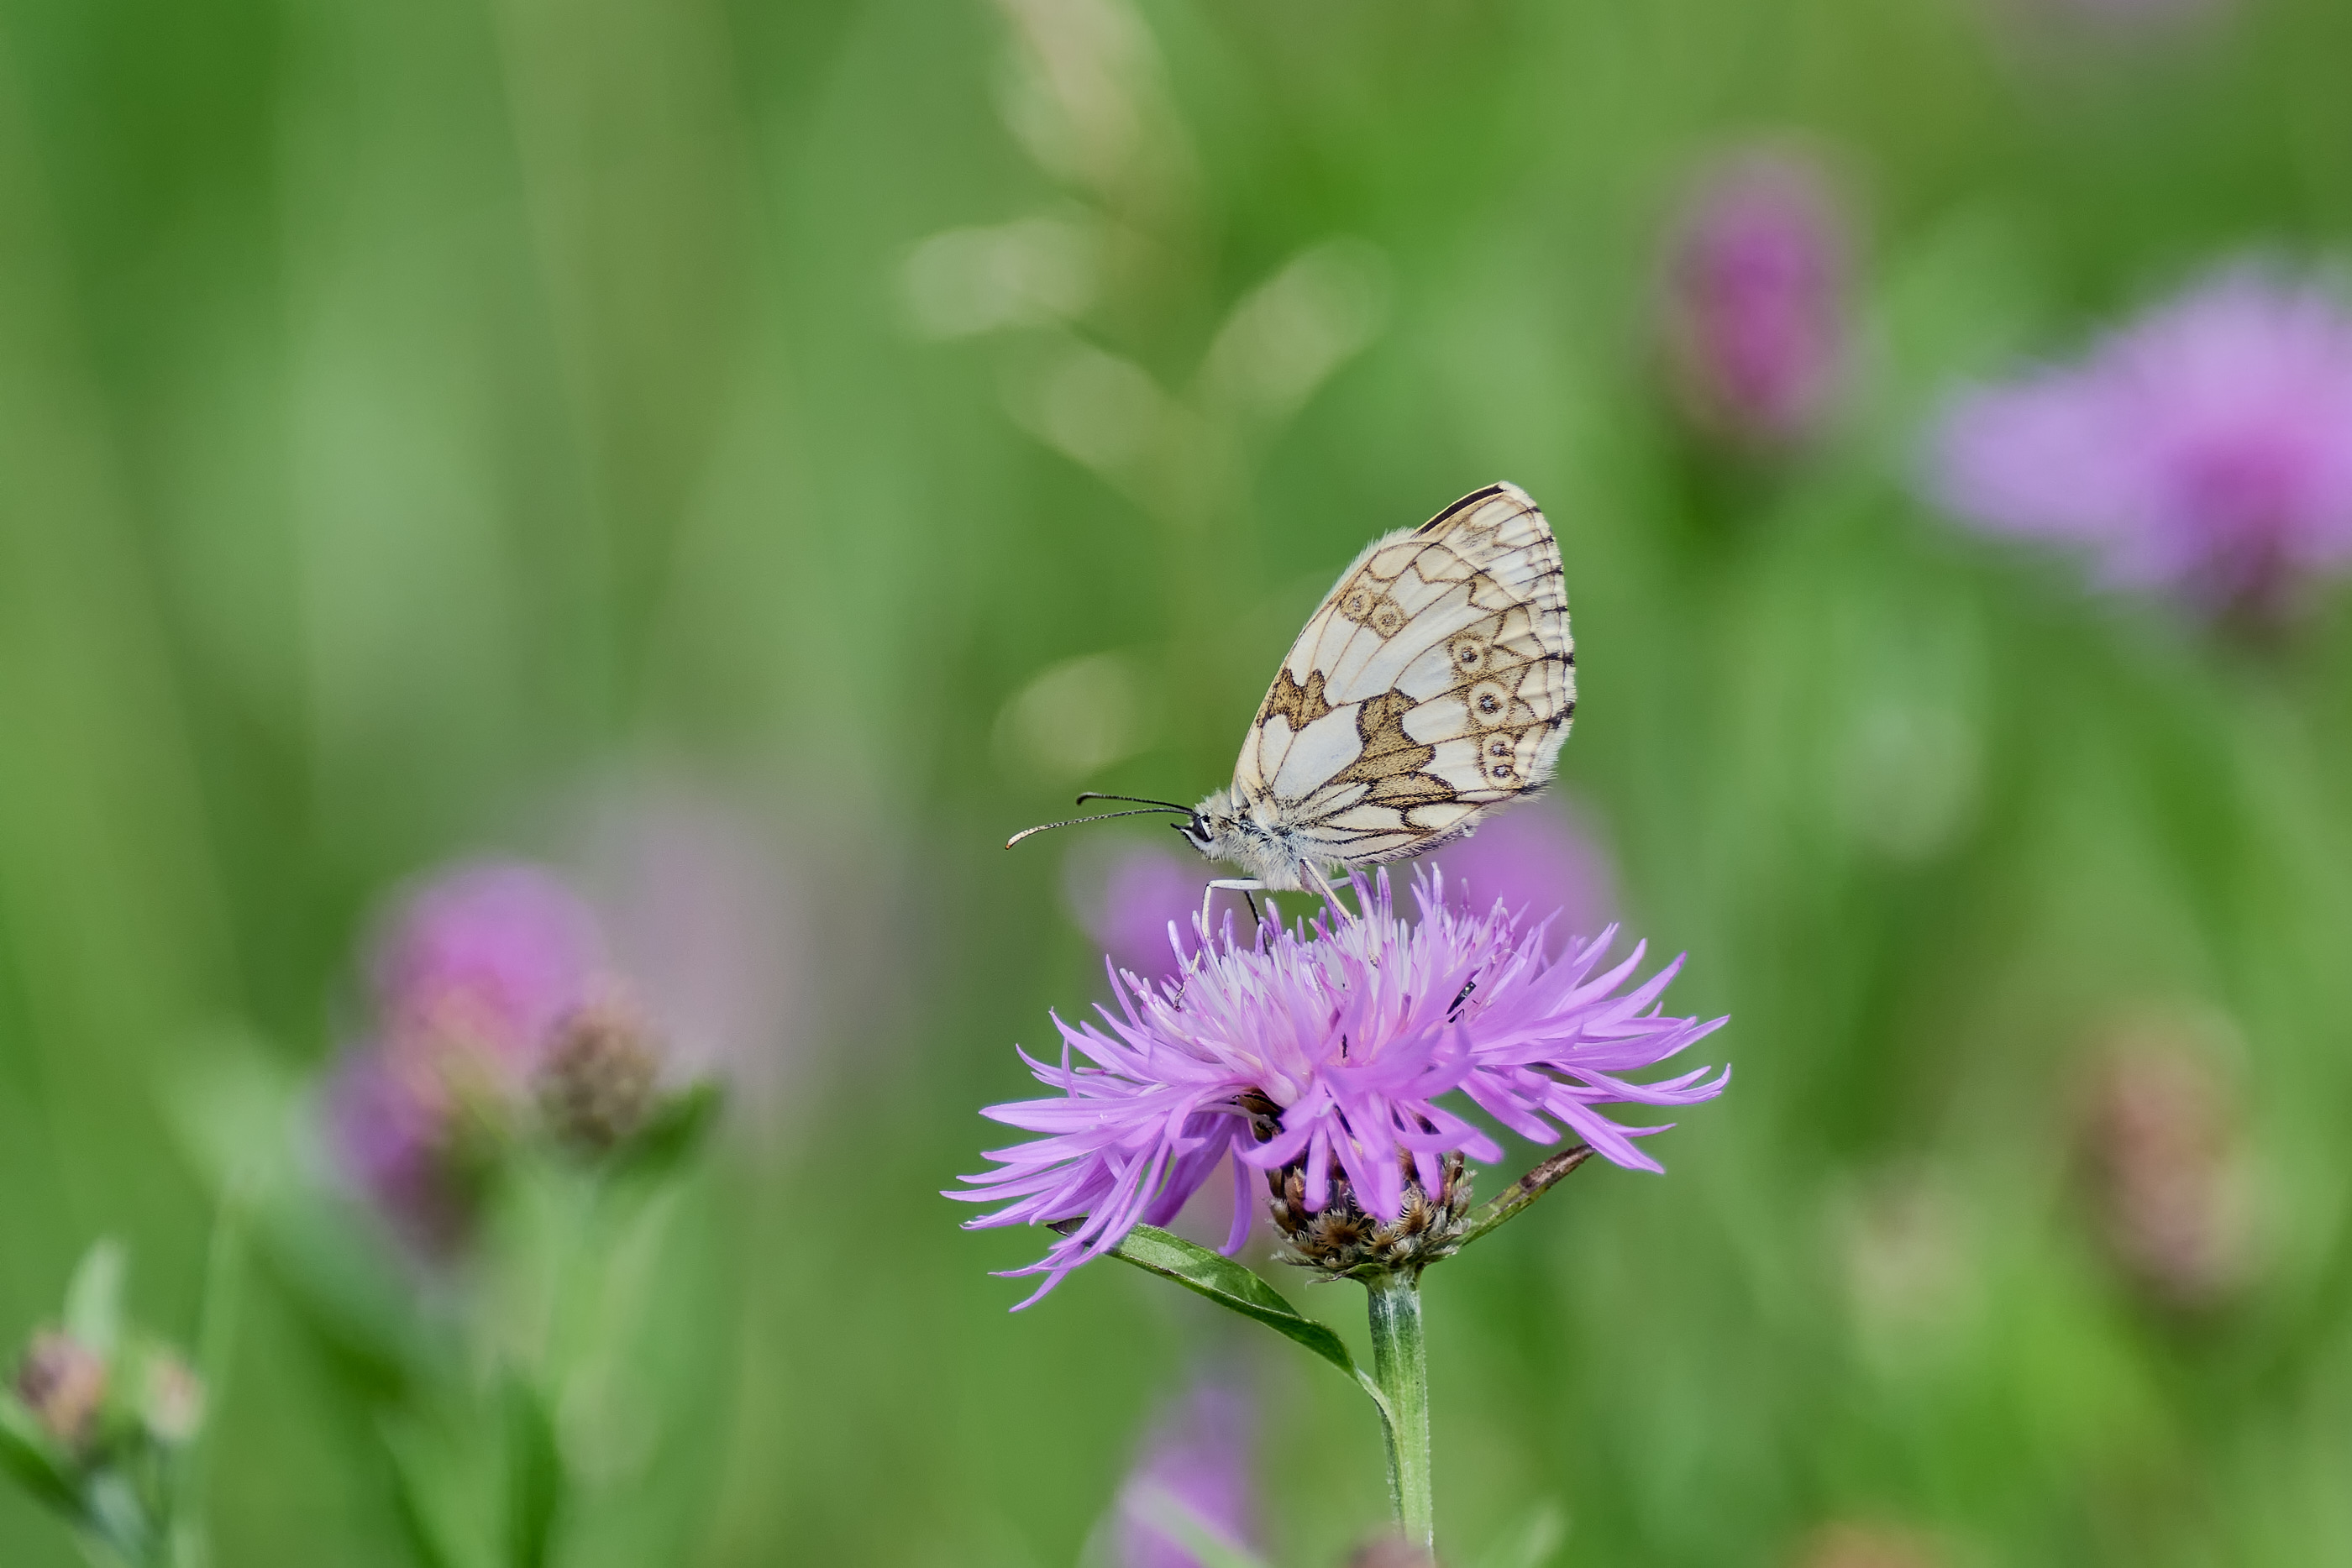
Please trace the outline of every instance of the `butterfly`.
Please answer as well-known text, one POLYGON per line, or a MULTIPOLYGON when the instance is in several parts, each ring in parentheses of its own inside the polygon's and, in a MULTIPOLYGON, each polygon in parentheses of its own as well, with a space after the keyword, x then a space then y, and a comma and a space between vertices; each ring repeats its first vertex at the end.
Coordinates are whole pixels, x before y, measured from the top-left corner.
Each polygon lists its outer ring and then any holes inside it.
POLYGON ((1468 836, 1490 812, 1538 792, 1549 779, 1575 711, 1575 659, 1559 550, 1546 517, 1526 492, 1505 482, 1470 493, 1419 527, 1377 538, 1350 563, 1294 643, 1244 737, 1231 785, 1193 806, 1088 791, 1078 800, 1129 800, 1142 808, 1032 827, 1007 842, 1074 823, 1169 810, 1183 819, 1171 825, 1202 855, 1249 873, 1209 884, 1243 892, 1312 889, 1331 896, 1330 874, 1414 855, 1468 836))

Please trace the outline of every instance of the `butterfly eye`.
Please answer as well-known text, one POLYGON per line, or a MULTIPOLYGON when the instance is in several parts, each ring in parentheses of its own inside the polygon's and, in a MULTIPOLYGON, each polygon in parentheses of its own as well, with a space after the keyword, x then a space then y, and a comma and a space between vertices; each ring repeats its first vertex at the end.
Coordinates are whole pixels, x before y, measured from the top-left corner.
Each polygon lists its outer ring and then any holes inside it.
POLYGON ((1369 617, 1373 602, 1372 595, 1365 589, 1358 588, 1347 594, 1340 603, 1341 613, 1349 619, 1360 622, 1369 617))
POLYGON ((1514 776, 1514 769, 1510 765, 1498 763, 1489 768, 1490 777, 1498 781, 1507 781, 1514 776))
POLYGON ((1383 600, 1371 615, 1370 623, 1374 631, 1384 637, 1392 635, 1404 625, 1405 617, 1401 608, 1392 601, 1383 600))
POLYGON ((1509 739, 1498 737, 1488 743, 1487 751, 1490 756, 1500 758, 1507 758, 1512 755, 1513 746, 1509 739))
POLYGON ((1466 637, 1456 640, 1453 646, 1454 655, 1458 665, 1465 670, 1474 670, 1483 663, 1487 651, 1486 646, 1476 638, 1466 637))
POLYGON ((1499 719, 1509 708, 1509 695, 1501 685, 1490 679, 1477 684, 1469 690, 1468 702, 1471 711, 1481 719, 1490 721, 1499 719))

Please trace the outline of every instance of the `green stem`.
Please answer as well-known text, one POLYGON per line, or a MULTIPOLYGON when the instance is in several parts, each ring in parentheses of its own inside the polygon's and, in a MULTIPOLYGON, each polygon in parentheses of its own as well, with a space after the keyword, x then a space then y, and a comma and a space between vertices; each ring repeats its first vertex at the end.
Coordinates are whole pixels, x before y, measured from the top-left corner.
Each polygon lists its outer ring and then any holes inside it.
POLYGON ((1374 1275, 1365 1281, 1373 1352, 1373 1378, 1388 1401, 1384 1424, 1391 1498, 1398 1524, 1408 1542, 1434 1556, 1431 1445, 1428 1422, 1426 1365, 1417 1270, 1374 1275))
POLYGON ((218 1202, 209 1239, 194 1345, 196 1373, 204 1404, 203 1416, 184 1448, 169 1461, 163 1490, 163 1518, 157 1521, 156 1561, 161 1568, 202 1568, 209 1560, 209 1540, 205 1529, 205 1496, 212 1451, 228 1384, 241 1301, 244 1233, 252 1181, 246 1170, 232 1174, 218 1202))

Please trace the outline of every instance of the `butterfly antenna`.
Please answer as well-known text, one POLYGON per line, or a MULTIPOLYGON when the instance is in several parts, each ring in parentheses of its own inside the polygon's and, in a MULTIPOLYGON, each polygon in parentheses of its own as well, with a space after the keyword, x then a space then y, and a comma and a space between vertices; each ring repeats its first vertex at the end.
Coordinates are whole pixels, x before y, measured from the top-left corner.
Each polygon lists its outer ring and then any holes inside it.
POLYGON ((1010 849, 1026 838, 1046 831, 1078 824, 1174 810, 1189 816, 1191 809, 1160 805, 1150 809, 1117 811, 1046 823, 1023 830, 1008 839, 1005 848, 1010 849))
POLYGON ((1090 800, 1117 800, 1165 809, 1191 815, 1193 809, 1177 803, 1143 798, 1092 791, 1078 794, 1075 803, 1083 805, 1090 800))

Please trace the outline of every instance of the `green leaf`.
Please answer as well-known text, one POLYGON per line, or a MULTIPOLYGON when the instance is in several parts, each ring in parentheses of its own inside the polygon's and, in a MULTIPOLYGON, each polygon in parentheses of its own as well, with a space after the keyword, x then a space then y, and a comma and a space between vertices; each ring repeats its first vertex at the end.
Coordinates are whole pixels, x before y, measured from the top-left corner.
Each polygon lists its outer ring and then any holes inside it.
POLYGON ((725 1097, 721 1086, 706 1082, 693 1085, 660 1102, 646 1123, 614 1155, 612 1171, 614 1176, 647 1182, 667 1176, 687 1161, 702 1146, 717 1122, 725 1097))
POLYGON ((408 1544, 425 1568, 461 1568, 462 1559, 450 1544, 450 1527, 434 1506, 429 1488, 425 1485, 402 1447, 396 1443, 386 1444, 393 1461, 394 1502, 408 1544))
POLYGON ((1111 1254, 1129 1264, 1171 1281, 1234 1312, 1265 1324, 1316 1354, 1359 1383, 1385 1410, 1385 1401, 1356 1364, 1344 1343, 1332 1329, 1297 1312, 1271 1284, 1240 1263, 1152 1226, 1138 1225, 1111 1254))
POLYGON ((104 1361, 112 1359, 121 1331, 123 1283, 127 1270, 127 1254, 121 1242, 103 1238, 89 1248, 77 1267, 67 1291, 64 1312, 65 1332, 104 1361))
POLYGON ((69 1459, 37 1416, 12 1392, 0 1388, 0 1465, 42 1501, 70 1515, 79 1513, 81 1506, 69 1459))
POLYGON ((1465 1248, 1517 1215, 1591 1156, 1591 1147, 1580 1145, 1546 1158, 1499 1196, 1472 1214, 1456 1242, 1457 1249, 1465 1248))
POLYGON ((128 1563, 142 1564, 155 1563, 159 1538, 146 1506, 130 1479, 116 1469, 100 1469, 92 1478, 83 1499, 83 1518, 88 1528, 128 1563))
POLYGON ((563 1489, 562 1469, 553 1425, 544 1402, 523 1378, 515 1375, 507 1385, 507 1495, 506 1560, 511 1568, 546 1568, 563 1489))
POLYGON ((469 1399, 381 1416, 377 1427, 393 1469, 399 1516, 412 1551, 423 1568, 502 1568, 504 1490, 499 1457, 505 1436, 495 1405, 469 1399))

